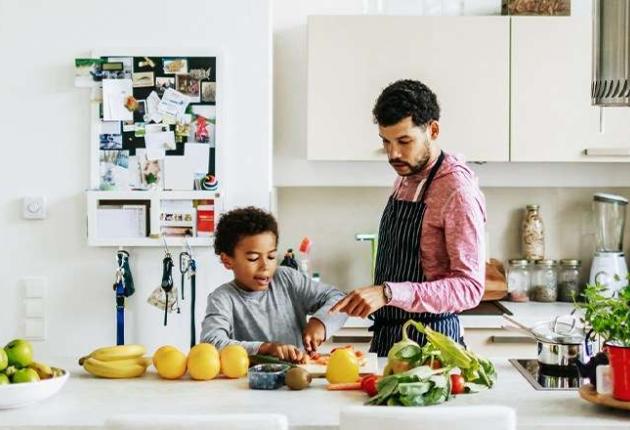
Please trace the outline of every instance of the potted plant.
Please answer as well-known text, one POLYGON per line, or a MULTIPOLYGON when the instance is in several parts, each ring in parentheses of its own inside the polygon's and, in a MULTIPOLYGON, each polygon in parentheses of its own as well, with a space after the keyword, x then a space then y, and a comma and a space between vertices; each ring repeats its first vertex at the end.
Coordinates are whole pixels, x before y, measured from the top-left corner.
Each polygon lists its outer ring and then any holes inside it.
POLYGON ((604 286, 596 284, 588 285, 584 293, 584 302, 575 304, 579 309, 583 309, 585 313, 585 320, 591 327, 593 332, 601 336, 605 341, 605 347, 610 361, 613 384, 613 397, 618 400, 630 401, 630 283, 612 295, 604 286))

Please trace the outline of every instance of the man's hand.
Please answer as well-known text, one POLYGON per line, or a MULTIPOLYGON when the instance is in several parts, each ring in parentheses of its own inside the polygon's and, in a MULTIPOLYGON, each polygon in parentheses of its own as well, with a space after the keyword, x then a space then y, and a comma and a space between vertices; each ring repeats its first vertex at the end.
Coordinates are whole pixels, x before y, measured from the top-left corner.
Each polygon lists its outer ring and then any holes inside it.
POLYGON ((305 353, 295 346, 287 344, 272 343, 266 342, 261 345, 258 352, 263 355, 269 355, 274 356, 280 359, 285 361, 289 361, 295 363, 303 363, 305 360, 305 353))
POLYGON ((326 337, 326 330, 324 325, 318 318, 311 317, 304 330, 303 335, 303 342, 307 353, 312 353, 316 352, 318 347, 325 341, 326 337))
POLYGON ((330 313, 342 312, 346 313, 350 316, 365 318, 372 313, 386 305, 386 301, 384 293, 384 286, 380 285, 378 286, 370 286, 356 289, 338 302, 331 308, 330 313))

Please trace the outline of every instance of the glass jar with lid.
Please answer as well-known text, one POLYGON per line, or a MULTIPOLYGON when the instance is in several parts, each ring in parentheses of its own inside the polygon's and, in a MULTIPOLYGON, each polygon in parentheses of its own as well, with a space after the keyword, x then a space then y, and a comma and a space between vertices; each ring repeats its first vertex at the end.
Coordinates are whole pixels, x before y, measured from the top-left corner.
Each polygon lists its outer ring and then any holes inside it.
POLYGON ((536 262, 533 271, 531 284, 529 292, 529 296, 532 301, 545 302, 554 302, 557 298, 557 264, 555 260, 549 259, 544 259, 536 262))
POLYGON ((509 299, 515 302, 524 302, 529 301, 530 275, 529 264, 526 259, 509 259, 508 277, 507 279, 509 299))
POLYGON ((580 277, 581 261, 576 259, 564 259, 560 261, 560 265, 558 271, 558 301, 565 302, 572 302, 578 299, 581 292, 580 283, 580 277))
POLYGON ((524 219, 522 225, 522 250, 525 258, 531 260, 540 260, 544 258, 544 228, 542 219, 539 213, 539 205, 527 205, 524 219))

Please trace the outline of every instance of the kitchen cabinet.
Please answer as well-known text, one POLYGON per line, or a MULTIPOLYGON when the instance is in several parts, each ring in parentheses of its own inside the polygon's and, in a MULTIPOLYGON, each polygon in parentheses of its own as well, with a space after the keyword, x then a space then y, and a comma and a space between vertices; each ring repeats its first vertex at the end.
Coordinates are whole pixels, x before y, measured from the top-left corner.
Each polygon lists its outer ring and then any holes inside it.
POLYGON ((307 158, 311 160, 365 161, 385 159, 377 127, 373 122, 371 111, 377 97, 385 86, 398 79, 411 78, 424 82, 436 93, 441 107, 441 130, 439 142, 446 151, 463 154, 468 161, 509 161, 509 17, 327 16, 310 16, 308 23, 307 158))
POLYGON ((511 26, 511 161, 588 162, 613 162, 630 160, 630 108, 618 107, 603 108, 592 106, 590 97, 592 49, 592 25, 589 17, 512 17, 511 26))

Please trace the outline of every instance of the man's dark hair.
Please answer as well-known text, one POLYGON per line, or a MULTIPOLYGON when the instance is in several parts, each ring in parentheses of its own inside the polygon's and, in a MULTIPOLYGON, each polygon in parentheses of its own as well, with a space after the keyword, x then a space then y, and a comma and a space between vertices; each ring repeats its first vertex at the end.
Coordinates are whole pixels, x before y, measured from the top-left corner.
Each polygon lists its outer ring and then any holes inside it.
POLYGON ((233 257, 235 247, 239 241, 245 237, 251 236, 267 232, 272 232, 278 240, 278 227, 275 218, 270 214, 261 209, 251 206, 250 207, 240 208, 229 211, 221 216, 216 228, 214 245, 215 253, 220 256, 221 252, 233 257))
POLYGON ((396 124, 405 118, 411 116, 413 123, 417 126, 423 126, 433 120, 439 121, 440 111, 436 96, 426 85, 419 81, 413 80, 399 80, 386 87, 379 96, 373 109, 374 121, 381 126, 391 126, 396 124))

